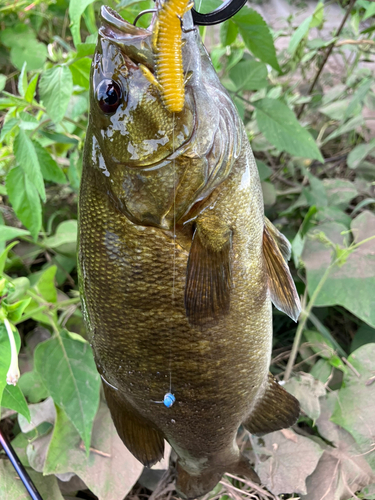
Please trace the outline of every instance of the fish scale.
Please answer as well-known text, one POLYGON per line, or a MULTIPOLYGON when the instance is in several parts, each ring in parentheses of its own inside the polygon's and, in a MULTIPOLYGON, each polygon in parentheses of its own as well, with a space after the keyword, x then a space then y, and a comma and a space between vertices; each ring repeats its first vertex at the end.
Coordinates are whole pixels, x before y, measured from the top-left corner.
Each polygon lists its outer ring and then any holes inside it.
POLYGON ((300 306, 293 282, 279 246, 288 248, 288 241, 264 218, 262 192, 255 161, 242 124, 235 108, 221 85, 196 32, 185 33, 184 57, 196 63, 191 80, 186 86, 186 105, 177 122, 172 113, 166 113, 163 97, 135 63, 151 59, 152 31, 135 28, 124 21, 119 31, 119 15, 103 7, 96 60, 92 71, 91 110, 84 155, 79 207, 79 267, 83 309, 98 369, 104 380, 104 391, 117 431, 127 447, 144 465, 151 465, 162 458, 165 438, 177 453, 177 489, 182 497, 193 498, 205 494, 215 486, 224 472, 243 474, 255 481, 256 475, 234 442, 240 424, 259 435, 294 424, 299 412, 298 402, 277 384, 269 373, 272 339, 271 300, 280 308, 297 317, 300 306), (95 89, 111 77, 122 91, 115 109, 102 108, 95 89), (138 151, 160 134, 159 116, 165 124, 163 144, 156 143, 136 161, 127 152, 138 151), (145 39, 138 57, 131 40, 132 36, 145 39), (118 59, 129 66, 126 78, 117 71, 118 59), (176 145, 172 123, 183 133, 176 145), (175 399, 171 405, 160 404, 169 393, 175 399), (137 122, 150 124, 139 135, 137 122))

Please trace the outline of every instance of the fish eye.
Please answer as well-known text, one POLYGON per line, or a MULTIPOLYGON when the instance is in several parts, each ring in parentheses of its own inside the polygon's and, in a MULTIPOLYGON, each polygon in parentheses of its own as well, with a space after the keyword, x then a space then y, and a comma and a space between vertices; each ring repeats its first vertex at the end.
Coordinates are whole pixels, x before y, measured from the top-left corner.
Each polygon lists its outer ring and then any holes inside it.
POLYGON ((100 109, 106 114, 111 114, 115 112, 121 103, 122 93, 121 89, 118 83, 114 81, 109 79, 105 79, 99 83, 96 89, 96 96, 100 109))

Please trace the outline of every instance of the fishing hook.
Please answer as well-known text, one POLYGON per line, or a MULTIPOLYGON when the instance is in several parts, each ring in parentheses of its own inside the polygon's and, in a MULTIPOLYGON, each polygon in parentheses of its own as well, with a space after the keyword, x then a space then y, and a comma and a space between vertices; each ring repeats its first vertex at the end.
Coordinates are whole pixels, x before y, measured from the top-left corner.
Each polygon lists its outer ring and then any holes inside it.
POLYGON ((25 469, 20 460, 7 438, 0 429, 0 443, 13 466, 29 494, 32 500, 43 500, 36 488, 33 482, 25 469))
MULTIPOLYGON (((213 11, 209 13, 204 14, 197 12, 193 7, 192 11, 193 21, 195 25, 201 25, 205 26, 218 24, 224 22, 234 16, 245 4, 247 0, 228 0, 219 7, 213 11)), ((140 17, 147 13, 153 13, 157 11, 157 9, 149 9, 141 12, 137 15, 133 23, 135 26, 140 17)))

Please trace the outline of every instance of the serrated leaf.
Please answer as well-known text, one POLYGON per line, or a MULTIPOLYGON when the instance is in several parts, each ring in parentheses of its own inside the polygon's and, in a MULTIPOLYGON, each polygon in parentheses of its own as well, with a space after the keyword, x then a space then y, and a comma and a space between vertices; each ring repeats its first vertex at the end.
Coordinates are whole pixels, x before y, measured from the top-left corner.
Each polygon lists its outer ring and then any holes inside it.
POLYGON ((90 346, 85 343, 79 342, 70 338, 67 332, 63 330, 57 336, 38 345, 34 357, 35 367, 52 397, 56 405, 63 409, 83 440, 87 449, 89 449, 93 422, 99 403, 100 378, 97 372, 90 346))
POLYGON ((10 202, 17 216, 30 232, 34 240, 36 240, 42 223, 40 200, 36 189, 27 176, 20 167, 14 167, 8 174, 6 180, 6 186, 10 202))
POLYGON ((263 19, 261 15, 254 10, 245 6, 232 18, 233 22, 238 26, 241 35, 247 48, 258 58, 262 61, 270 65, 275 69, 280 72, 281 70, 277 60, 275 48, 273 43, 273 39, 269 29, 266 23, 263 19))
POLYGON ((10 409, 14 410, 18 413, 22 415, 30 422, 30 412, 27 403, 23 394, 19 386, 7 385, 4 389, 1 401, 1 406, 10 409))
POLYGON ((39 86, 40 97, 50 118, 56 123, 60 122, 63 118, 67 109, 73 88, 73 81, 71 72, 67 66, 54 66, 54 67, 43 72, 40 79, 39 86))
POLYGON ((268 78, 267 80, 268 73, 266 64, 264 63, 252 60, 244 60, 233 67, 229 74, 231 80, 235 83, 236 87, 235 91, 244 90, 258 90, 267 86, 268 84, 268 78))
POLYGON ((36 40, 31 39, 29 40, 24 40, 24 44, 21 46, 15 46, 11 48, 10 54, 10 58, 14 66, 20 70, 21 70, 25 62, 27 63, 27 67, 28 71, 37 70, 43 67, 47 57, 47 48, 45 44, 36 40))
POLYGON ((43 178, 40 167, 39 161, 32 141, 26 133, 21 128, 15 139, 14 144, 14 153, 17 161, 29 179, 38 191, 43 201, 45 201, 46 197, 43 178))
POLYGON ((9 132, 11 132, 19 123, 19 119, 17 118, 9 118, 3 125, 0 135, 0 142, 3 142, 9 132))
POLYGON ((37 141, 33 141, 33 143, 39 162, 42 174, 44 179, 48 181, 51 181, 56 183, 63 184, 67 182, 66 178, 63 172, 56 162, 45 148, 42 147, 37 141))
POLYGON ((69 15, 71 22, 71 30, 73 38, 74 45, 77 46, 77 44, 81 43, 80 28, 80 23, 81 17, 87 6, 91 4, 95 0, 70 0, 69 7, 69 15))
POLYGON ((270 142, 280 151, 285 151, 295 156, 307 158, 316 159, 323 162, 323 158, 313 138, 306 129, 301 126, 293 112, 284 103, 275 99, 265 98, 251 103, 256 109, 256 117, 259 128, 269 142, 270 142))
POLYGON ((69 65, 69 67, 72 74, 73 84, 80 86, 86 89, 89 89, 90 83, 90 76, 91 66, 92 62, 91 59, 85 57, 69 65))

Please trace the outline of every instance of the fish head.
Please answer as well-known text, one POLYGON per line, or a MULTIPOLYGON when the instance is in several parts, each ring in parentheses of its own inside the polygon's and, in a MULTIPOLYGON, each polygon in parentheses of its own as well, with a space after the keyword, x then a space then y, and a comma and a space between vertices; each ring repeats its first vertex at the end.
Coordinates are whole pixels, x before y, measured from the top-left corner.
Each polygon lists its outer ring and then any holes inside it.
POLYGON ((101 13, 102 26, 99 31, 98 43, 92 66, 90 101, 90 120, 92 129, 103 155, 114 170, 119 165, 141 167, 153 165, 167 157, 187 141, 192 134, 194 123, 194 115, 188 97, 183 110, 179 113, 170 113, 163 103, 159 90, 144 74, 141 67, 147 68, 151 74, 155 71, 153 54, 151 46, 152 40, 152 31, 137 27, 124 20, 114 11, 108 7, 103 7, 101 13))
POLYGON ((157 76, 153 31, 156 15, 148 29, 136 27, 123 19, 109 7, 102 7, 98 42, 92 65, 91 78, 89 125, 85 147, 84 164, 94 166, 101 176, 100 187, 116 206, 122 212, 134 223, 158 227, 170 231, 178 220, 191 218, 191 208, 200 204, 229 174, 234 160, 239 155, 242 130, 236 109, 219 80, 199 36, 199 31, 194 28, 191 13, 187 12, 184 17, 184 29, 182 33, 182 57, 184 74, 190 76, 184 86, 184 106, 180 112, 172 112, 168 110, 158 87, 146 73, 157 76))

